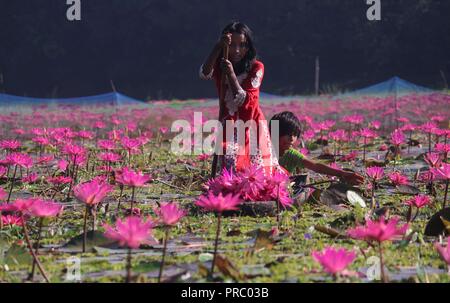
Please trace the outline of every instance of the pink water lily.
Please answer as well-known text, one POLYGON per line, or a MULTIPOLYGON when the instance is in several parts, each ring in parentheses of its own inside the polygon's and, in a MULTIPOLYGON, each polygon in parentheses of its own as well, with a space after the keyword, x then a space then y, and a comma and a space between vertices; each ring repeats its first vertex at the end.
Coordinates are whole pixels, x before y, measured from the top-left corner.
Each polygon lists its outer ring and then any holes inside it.
POLYGON ((213 179, 208 180, 205 185, 206 190, 215 194, 215 195, 219 195, 220 192, 224 195, 231 194, 236 195, 240 195, 240 177, 232 171, 229 171, 225 168, 224 168, 221 175, 213 179))
POLYGON ((240 200, 239 195, 234 196, 230 193, 224 197, 221 192, 217 196, 210 192, 209 191, 208 195, 202 196, 195 202, 196 205, 210 211, 218 212, 218 218, 216 235, 214 247, 214 254, 210 272, 210 275, 213 275, 214 271, 216 257, 217 253, 218 243, 220 233, 221 219, 221 215, 223 211, 232 210, 236 210, 238 205, 240 204, 240 200))
POLYGON ((448 267, 448 268, 450 272, 450 237, 447 238, 447 243, 446 247, 445 247, 441 245, 437 242, 433 243, 435 248, 438 252, 443 261, 445 261, 448 267))
POLYGON ((84 183, 77 185, 74 189, 74 194, 77 199, 89 206, 95 205, 103 201, 106 197, 113 189, 113 187, 105 183, 101 183, 97 181, 92 181, 84 183))
POLYGON ((154 225, 153 221, 149 219, 144 221, 141 217, 133 217, 128 217, 124 220, 118 219, 114 227, 107 224, 104 225, 105 231, 105 236, 111 239, 118 241, 120 246, 124 246, 130 248, 137 249, 141 244, 148 243, 155 243, 151 232, 154 225))
POLYGON ((18 199, 11 203, 6 203, 0 204, 0 211, 18 212, 19 213, 24 214, 29 213, 32 206, 35 202, 39 200, 39 198, 30 198, 26 199, 18 199))
POLYGON ((382 215, 378 221, 368 220, 367 221, 365 226, 359 226, 355 228, 347 230, 347 234, 351 237, 357 239, 364 240, 368 242, 382 242, 391 240, 397 236, 404 235, 408 228, 408 224, 405 224, 399 227, 398 226, 399 218, 395 217, 387 221, 382 215))
POLYGON ((389 173, 388 177, 392 184, 396 186, 401 185, 405 185, 409 184, 409 182, 408 177, 398 172, 394 172, 390 174, 389 173))
POLYGON ((73 157, 78 156, 79 156, 86 153, 86 149, 80 146, 73 144, 68 144, 63 147, 63 153, 69 155, 73 157))
POLYGON ((16 153, 12 153, 8 155, 6 159, 13 165, 18 166, 29 169, 30 168, 33 166, 33 161, 31 157, 29 155, 17 152, 16 153))
POLYGON ((378 243, 379 254, 380 258, 380 269, 381 275, 383 282, 387 282, 387 277, 385 273, 384 266, 384 260, 383 255, 382 242, 389 241, 393 239, 397 236, 401 236, 405 234, 407 230, 409 225, 407 223, 401 226, 398 226, 399 218, 395 217, 389 220, 385 220, 384 216, 381 216, 379 220, 375 221, 368 219, 365 226, 359 226, 355 228, 347 230, 347 233, 351 238, 363 240, 371 244, 374 242, 378 243))
POLYGON ((413 198, 406 201, 405 202, 406 205, 413 206, 417 208, 422 208, 431 203, 431 198, 430 200, 429 196, 423 195, 418 195, 413 198))
POLYGON ((110 140, 98 140, 97 142, 97 146, 101 149, 110 150, 114 150, 116 147, 116 143, 114 141, 110 140))
POLYGON ((134 171, 127 167, 125 167, 116 173, 116 181, 121 184, 132 187, 141 187, 143 186, 152 179, 150 175, 145 175, 140 171, 134 171))
POLYGON ((118 154, 110 152, 105 152, 98 154, 97 158, 103 161, 110 162, 112 163, 117 162, 121 160, 121 156, 118 154))
POLYGON ((382 167, 378 167, 374 166, 372 167, 366 168, 366 173, 369 178, 371 178, 372 181, 377 181, 381 180, 384 176, 384 170, 382 167))
POLYGON ((22 182, 25 183, 32 183, 37 182, 35 181, 39 178, 38 174, 33 172, 34 173, 30 173, 26 176, 22 178, 22 182))
POLYGON ((163 202, 160 207, 155 209, 155 213, 157 214, 159 220, 158 221, 167 226, 172 226, 176 224, 185 216, 186 216, 187 212, 184 210, 179 209, 179 208, 176 203, 167 203, 163 202))
POLYGON ((442 163, 440 167, 435 168, 431 169, 436 178, 436 179, 443 180, 449 180, 450 178, 450 164, 448 163, 442 163))
MULTIPOLYGON (((92 181, 80 184, 74 188, 74 194, 77 199, 85 203, 86 207, 85 208, 83 230, 83 241, 82 250, 83 254, 86 250, 87 234, 87 220, 89 213, 89 209, 93 210, 93 207, 103 201, 106 197, 113 189, 113 187, 106 183, 99 182, 98 180, 92 180, 92 181)), ((95 228, 94 224, 92 227, 95 228)))
POLYGON ((208 195, 201 196, 196 202, 195 204, 207 210, 216 212, 220 213, 224 211, 233 210, 237 210, 237 207, 241 202, 238 195, 234 196, 230 194, 223 196, 220 192, 219 195, 215 195, 209 191, 208 195))
POLYGON ((397 129, 391 134, 391 140, 392 144, 396 145, 397 146, 401 145, 401 144, 405 143, 405 136, 401 130, 397 129))
POLYGON ((445 190, 442 208, 443 210, 446 206, 446 204, 449 186, 450 180, 450 165, 449 163, 445 163, 443 162, 440 167, 435 168, 431 168, 430 171, 437 180, 444 180, 446 185, 445 186, 445 190))
POLYGON ((63 205, 52 201, 41 200, 39 199, 32 204, 29 211, 33 216, 38 217, 54 217, 59 215, 63 210, 63 205))
POLYGON ((158 278, 158 282, 160 282, 162 277, 165 260, 166 255, 167 243, 169 236, 169 231, 170 227, 176 225, 187 213, 186 211, 179 209, 176 203, 161 203, 159 208, 155 209, 155 213, 156 213, 158 217, 158 221, 165 227, 165 234, 163 246, 163 251, 158 278))
POLYGON ((407 222, 411 222, 415 220, 419 213, 419 209, 423 208, 431 203, 431 199, 428 196, 424 195, 418 195, 404 202, 409 208, 407 216, 407 222), (413 207, 416 211, 416 214, 412 217, 413 207))
POLYGON ((434 167, 439 167, 441 162, 441 156, 437 153, 427 153, 424 158, 425 162, 431 167, 436 168, 434 167))
POLYGON ((3 140, 1 141, 0 142, 0 148, 2 148, 8 150, 16 150, 20 148, 22 143, 16 140, 3 140))
POLYGON ((253 201, 257 200, 258 195, 260 191, 264 189, 265 176, 263 170, 254 166, 250 166, 250 167, 246 169, 240 174, 241 190, 241 195, 245 198, 243 199, 248 199, 253 201))
MULTIPOLYGON (((0 205, 0 211, 6 211, 17 212, 20 216, 20 220, 23 231, 23 234, 25 237, 29 251, 33 258, 33 268, 31 274, 34 274, 34 267, 37 265, 46 282, 50 282, 41 264, 38 259, 37 254, 34 250, 32 246, 28 232, 26 220, 25 215, 34 214, 33 206, 36 204, 41 203, 42 200, 39 198, 30 198, 28 199, 16 199, 13 203, 9 204, 4 204, 0 205)), ((39 233, 40 235, 41 225, 39 229, 39 233)))
POLYGON ((6 215, 5 216, 1 216, 1 220, 3 225, 16 226, 22 226, 23 224, 22 218, 20 216, 6 215))
POLYGON ((356 253, 353 251, 348 251, 344 248, 336 249, 332 247, 328 247, 321 251, 323 252, 315 251, 312 252, 312 256, 323 268, 328 274, 336 275, 343 272, 347 268, 349 264, 351 264, 356 257, 356 253))
POLYGON ((54 185, 68 184, 72 182, 72 178, 63 176, 58 176, 56 177, 48 177, 47 176, 46 181, 54 185))
POLYGON ((128 248, 128 253, 126 271, 126 281, 127 283, 131 281, 131 249, 136 249, 142 244, 156 244, 157 242, 152 235, 152 228, 154 227, 154 223, 149 219, 146 221, 139 217, 132 216, 127 218, 124 220, 118 219, 114 227, 104 223, 105 233, 105 237, 118 241, 119 245, 128 248))

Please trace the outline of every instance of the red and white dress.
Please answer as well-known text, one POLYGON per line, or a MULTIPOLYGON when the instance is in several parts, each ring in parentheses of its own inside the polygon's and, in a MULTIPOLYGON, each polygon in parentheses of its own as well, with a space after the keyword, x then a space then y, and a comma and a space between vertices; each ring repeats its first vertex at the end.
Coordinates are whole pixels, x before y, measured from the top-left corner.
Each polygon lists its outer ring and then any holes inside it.
MULTIPOLYGON (((259 106, 259 93, 264 73, 264 66, 262 62, 255 60, 250 71, 236 76, 242 89, 233 95, 227 78, 225 88, 225 111, 221 120, 223 127, 223 157, 219 157, 218 169, 219 173, 223 167, 229 170, 238 171, 246 168, 252 165, 263 168, 266 175, 271 174, 276 170, 281 170, 278 161, 273 151, 268 128, 268 124, 259 106), (245 134, 244 145, 238 143, 237 133, 235 128, 235 133, 231 140, 227 140, 225 125, 226 120, 236 121, 240 120, 247 125, 249 121, 254 121, 257 134, 251 134, 249 128, 245 128, 245 134)), ((214 79, 219 96, 221 95, 221 86, 222 74, 219 69, 218 62, 209 75, 203 74, 203 66, 200 67, 200 78, 205 80, 214 79)))

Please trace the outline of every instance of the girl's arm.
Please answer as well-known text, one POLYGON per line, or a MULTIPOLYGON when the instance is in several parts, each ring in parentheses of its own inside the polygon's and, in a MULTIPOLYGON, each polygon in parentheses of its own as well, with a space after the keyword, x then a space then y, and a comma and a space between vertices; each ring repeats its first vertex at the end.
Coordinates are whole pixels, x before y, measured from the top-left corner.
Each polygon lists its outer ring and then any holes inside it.
POLYGON ((234 95, 235 95, 239 92, 243 91, 243 89, 239 83, 239 82, 232 66, 232 64, 230 61, 226 60, 224 60, 224 64, 228 66, 227 67, 225 70, 227 71, 227 75, 230 85, 231 90, 233 94, 234 95))
POLYGON ((221 37, 220 41, 215 44, 210 54, 202 66, 202 71, 203 75, 210 75, 213 69, 213 67, 223 48, 227 43, 227 45, 231 44, 231 34, 226 34, 221 37))
POLYGON ((203 75, 210 75, 213 70, 213 67, 217 59, 220 54, 221 50, 222 50, 221 45, 217 44, 216 44, 208 57, 204 63, 203 62, 201 73, 202 71, 203 75))
POLYGON ((345 179, 348 182, 354 184, 359 184, 364 182, 364 178, 360 175, 355 173, 332 168, 332 167, 306 159, 303 159, 303 163, 304 167, 320 174, 322 174, 334 176, 345 179))

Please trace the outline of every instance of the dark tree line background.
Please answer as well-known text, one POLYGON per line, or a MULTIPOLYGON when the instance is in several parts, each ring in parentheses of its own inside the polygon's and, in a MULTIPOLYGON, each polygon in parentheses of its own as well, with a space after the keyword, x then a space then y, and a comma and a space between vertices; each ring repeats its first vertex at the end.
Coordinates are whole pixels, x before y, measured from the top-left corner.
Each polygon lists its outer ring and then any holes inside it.
POLYGON ((319 55, 321 66, 321 91, 358 88, 396 75, 414 82, 436 88, 446 87, 444 77, 450 82, 450 0, 382 0, 382 21, 369 22, 366 17, 367 4, 365 0, 277 0, 269 1, 217 0, 82 0, 82 21, 70 22, 66 19, 66 0, 0 0, 0 91, 12 94, 39 97, 71 97, 111 92, 111 79, 119 91, 139 99, 152 98, 164 99, 212 97, 216 95, 213 85, 198 79, 198 69, 217 39, 222 28, 231 20, 239 20, 248 24, 253 29, 260 58, 265 63, 266 73, 262 91, 278 94, 305 94, 314 91, 314 58, 319 55))

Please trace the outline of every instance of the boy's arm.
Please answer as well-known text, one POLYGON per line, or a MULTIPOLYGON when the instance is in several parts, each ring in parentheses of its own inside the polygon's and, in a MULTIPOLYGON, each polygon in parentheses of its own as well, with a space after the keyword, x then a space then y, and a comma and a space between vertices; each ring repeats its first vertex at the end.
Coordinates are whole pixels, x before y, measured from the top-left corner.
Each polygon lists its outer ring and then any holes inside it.
POLYGON ((287 170, 292 174, 297 172, 297 170, 305 167, 303 165, 304 155, 302 154, 298 151, 294 149, 288 149, 279 160, 279 164, 287 170))
POLYGON ((348 182, 354 184, 359 184, 364 182, 364 178, 360 175, 355 173, 332 168, 332 167, 306 159, 302 160, 304 167, 317 173, 322 174, 334 176, 345 179, 348 182))

